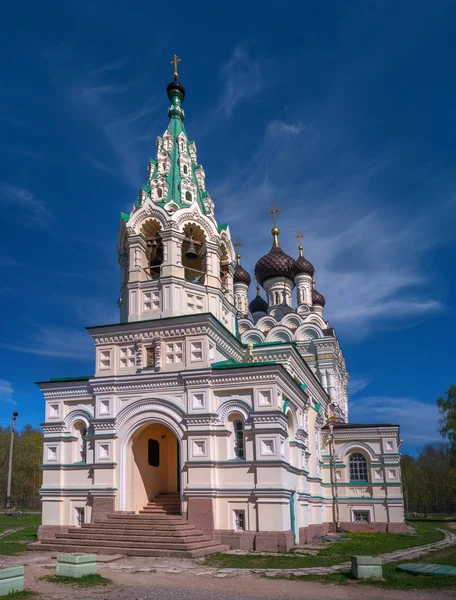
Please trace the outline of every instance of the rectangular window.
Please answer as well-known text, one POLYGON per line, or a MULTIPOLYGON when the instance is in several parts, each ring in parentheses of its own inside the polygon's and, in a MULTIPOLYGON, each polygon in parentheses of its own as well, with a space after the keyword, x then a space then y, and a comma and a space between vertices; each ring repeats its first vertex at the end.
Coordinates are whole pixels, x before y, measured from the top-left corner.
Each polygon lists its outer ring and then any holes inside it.
POLYGON ((146 366, 149 367, 155 367, 155 348, 153 347, 147 347, 146 350, 146 366))
POLYGON ((360 510, 362 511, 353 511, 353 522, 368 523, 370 522, 370 511, 364 511, 360 510))
POLYGON ((245 511, 243 510, 234 510, 234 527, 235 531, 245 531, 245 511))
POLYGON ((159 467, 160 461, 160 452, 159 443, 157 440, 149 439, 148 442, 148 462, 149 466, 159 467))

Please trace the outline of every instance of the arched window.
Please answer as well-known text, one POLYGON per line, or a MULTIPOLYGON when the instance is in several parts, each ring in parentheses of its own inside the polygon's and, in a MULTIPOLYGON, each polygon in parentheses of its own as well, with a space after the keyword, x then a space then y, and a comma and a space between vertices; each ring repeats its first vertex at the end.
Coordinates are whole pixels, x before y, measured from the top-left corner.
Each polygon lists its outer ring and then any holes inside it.
POLYGON ((158 198, 162 198, 163 192, 162 193, 162 188, 158 187, 160 188, 157 188, 157 194, 158 198))
POLYGON ((188 168, 186 164, 185 166, 184 164, 183 169, 184 174, 188 174, 188 168))
POLYGON ((353 453, 349 459, 349 469, 350 481, 353 482, 359 481, 366 482, 368 481, 368 470, 367 461, 365 457, 360 453, 353 453))
POLYGON ((235 457, 241 459, 245 459, 244 433, 244 426, 242 420, 236 420, 234 423, 235 447, 235 457))
POLYGON ((191 203, 192 201, 192 196, 191 192, 187 191, 185 195, 185 197, 186 201, 191 203))

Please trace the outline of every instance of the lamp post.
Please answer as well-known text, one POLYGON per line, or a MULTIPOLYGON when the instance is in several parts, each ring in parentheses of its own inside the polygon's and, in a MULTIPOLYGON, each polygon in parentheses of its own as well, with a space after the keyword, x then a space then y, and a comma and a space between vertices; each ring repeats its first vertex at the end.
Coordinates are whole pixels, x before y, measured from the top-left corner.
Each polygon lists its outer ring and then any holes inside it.
POLYGON ((8 469, 7 487, 6 502, 6 513, 10 515, 11 505, 11 488, 12 474, 13 456, 14 434, 15 426, 15 422, 18 416, 18 412, 13 412, 12 422, 11 427, 11 432, 10 447, 8 469))

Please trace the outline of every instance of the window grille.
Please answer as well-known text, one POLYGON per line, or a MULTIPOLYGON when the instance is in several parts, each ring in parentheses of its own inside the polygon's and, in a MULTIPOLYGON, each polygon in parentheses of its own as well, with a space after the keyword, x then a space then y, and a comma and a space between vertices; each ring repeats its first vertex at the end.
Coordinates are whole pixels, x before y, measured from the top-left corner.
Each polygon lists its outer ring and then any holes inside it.
POLYGON ((80 509, 79 507, 75 509, 76 511, 76 516, 77 526, 80 527, 84 524, 85 520, 85 513, 84 508, 81 507, 80 509))
POLYGON ((234 527, 236 531, 245 531, 245 511, 243 510, 235 510, 234 513, 234 527))
POLYGON ((245 459, 244 435, 244 428, 243 423, 240 419, 234 422, 235 444, 235 457, 241 459, 245 459))
POLYGON ((368 511, 353 511, 353 522, 369 523, 370 521, 370 512, 368 511))
POLYGON ((366 458, 360 453, 355 453, 350 456, 349 463, 349 467, 350 481, 354 482, 359 481, 368 481, 368 471, 366 458))

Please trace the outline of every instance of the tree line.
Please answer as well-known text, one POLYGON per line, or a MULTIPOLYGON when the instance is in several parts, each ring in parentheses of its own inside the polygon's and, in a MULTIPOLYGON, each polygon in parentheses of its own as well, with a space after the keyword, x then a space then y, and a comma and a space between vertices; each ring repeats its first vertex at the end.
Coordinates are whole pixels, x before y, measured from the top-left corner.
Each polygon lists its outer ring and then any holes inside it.
POLYGON ((414 512, 427 514, 432 513, 451 513, 456 514, 456 385, 451 385, 444 395, 436 400, 440 415, 440 427, 439 431, 443 438, 442 442, 426 444, 417 456, 403 455, 401 459, 401 465, 404 501, 404 508, 407 515, 414 512))
MULTIPOLYGON (((42 473, 40 467, 42 462, 43 446, 43 439, 41 429, 26 425, 20 430, 16 430, 14 434, 13 471, 11 494, 14 504, 19 504, 23 499, 38 498, 38 490, 41 486, 42 480, 42 473)), ((11 427, 0 427, 0 508, 5 505, 6 497, 11 427)))

